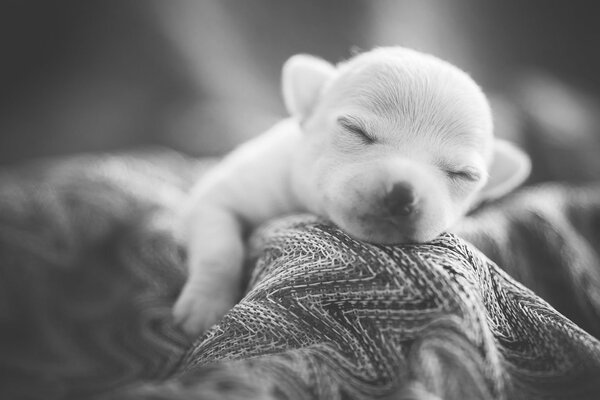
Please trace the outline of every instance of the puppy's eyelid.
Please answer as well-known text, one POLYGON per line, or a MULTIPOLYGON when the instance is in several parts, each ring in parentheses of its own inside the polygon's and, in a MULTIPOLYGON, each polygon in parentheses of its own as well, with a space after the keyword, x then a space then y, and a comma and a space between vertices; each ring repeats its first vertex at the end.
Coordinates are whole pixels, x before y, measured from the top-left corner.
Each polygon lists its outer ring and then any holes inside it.
POLYGON ((450 178, 455 179, 460 179, 469 181, 473 182, 477 182, 483 179, 484 175, 477 169, 472 167, 453 167, 447 166, 443 168, 446 173, 450 178))
POLYGON ((361 137, 366 143, 371 144, 377 140, 374 137, 366 132, 366 129, 362 128, 362 124, 355 119, 351 117, 342 116, 337 118, 337 122, 346 130, 361 137))

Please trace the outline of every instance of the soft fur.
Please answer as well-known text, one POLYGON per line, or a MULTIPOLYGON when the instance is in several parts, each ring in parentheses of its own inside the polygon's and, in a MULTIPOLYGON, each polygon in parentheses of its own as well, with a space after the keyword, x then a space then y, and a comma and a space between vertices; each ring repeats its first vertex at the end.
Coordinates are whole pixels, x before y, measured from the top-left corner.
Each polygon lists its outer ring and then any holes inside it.
POLYGON ((195 335, 210 326, 232 306, 237 295, 245 251, 244 232, 271 218, 282 214, 306 211, 326 217, 356 239, 382 244, 429 241, 451 227, 475 204, 483 199, 501 196, 520 184, 530 174, 529 158, 514 146, 493 137, 492 118, 487 99, 478 86, 468 75, 447 62, 409 49, 395 47, 381 48, 361 54, 337 66, 312 56, 295 55, 283 66, 283 94, 290 116, 265 133, 234 151, 196 186, 183 215, 180 234, 188 250, 189 279, 174 309, 174 315, 188 333, 195 335), (397 192, 409 193, 410 202, 397 192))

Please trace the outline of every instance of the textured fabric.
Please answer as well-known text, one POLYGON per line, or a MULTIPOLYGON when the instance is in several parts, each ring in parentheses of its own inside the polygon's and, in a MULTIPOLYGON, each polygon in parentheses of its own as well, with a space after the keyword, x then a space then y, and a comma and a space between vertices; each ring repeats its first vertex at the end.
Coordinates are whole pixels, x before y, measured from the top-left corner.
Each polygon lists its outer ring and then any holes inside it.
POLYGON ((600 343, 596 338, 600 333, 600 270, 597 249, 600 242, 600 188, 545 187, 528 190, 477 210, 454 234, 445 234, 427 245, 377 246, 358 243, 324 221, 311 216, 290 216, 265 225, 250 240, 253 270, 247 291, 240 303, 203 337, 190 344, 171 322, 170 309, 185 279, 184 254, 175 244, 171 232, 172 217, 191 182, 199 177, 207 164, 197 164, 171 153, 157 152, 145 155, 79 158, 3 172, 0 181, 0 398, 5 399, 200 399, 269 398, 302 399, 390 398, 503 399, 600 399, 600 343))

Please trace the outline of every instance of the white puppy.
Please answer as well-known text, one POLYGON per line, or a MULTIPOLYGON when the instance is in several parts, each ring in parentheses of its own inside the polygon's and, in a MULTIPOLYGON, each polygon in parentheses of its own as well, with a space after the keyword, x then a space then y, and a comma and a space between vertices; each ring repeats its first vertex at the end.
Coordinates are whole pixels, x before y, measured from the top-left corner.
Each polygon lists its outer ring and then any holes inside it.
POLYGON ((310 212, 325 217, 356 239, 379 244, 391 244, 428 241, 451 227, 477 202, 485 198, 500 196, 518 186, 530 173, 529 158, 517 148, 493 137, 491 112, 486 98, 476 83, 466 74, 447 62, 409 49, 393 47, 366 52, 336 66, 308 55, 295 55, 283 66, 283 96, 291 117, 234 151, 196 185, 184 214, 180 235, 188 250, 189 278, 174 308, 175 318, 189 334, 196 335, 216 322, 234 303, 238 294, 244 256, 244 234, 264 221, 285 213, 310 212))

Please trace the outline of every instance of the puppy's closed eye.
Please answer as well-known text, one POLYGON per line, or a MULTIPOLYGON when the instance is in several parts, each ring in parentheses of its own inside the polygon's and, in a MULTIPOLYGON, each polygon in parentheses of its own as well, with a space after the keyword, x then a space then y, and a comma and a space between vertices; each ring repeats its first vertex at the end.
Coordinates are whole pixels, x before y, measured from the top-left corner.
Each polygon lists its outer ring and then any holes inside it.
POLYGON ((445 168, 444 171, 449 178, 453 180, 469 182, 474 182, 472 183, 478 182, 482 179, 482 175, 477 169, 469 167, 463 168, 445 168))
POLYGON ((376 142, 376 138, 369 134, 365 128, 363 128, 361 123, 357 120, 351 117, 342 116, 337 119, 338 124, 346 131, 351 133, 362 140, 366 144, 372 144, 376 142))

